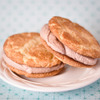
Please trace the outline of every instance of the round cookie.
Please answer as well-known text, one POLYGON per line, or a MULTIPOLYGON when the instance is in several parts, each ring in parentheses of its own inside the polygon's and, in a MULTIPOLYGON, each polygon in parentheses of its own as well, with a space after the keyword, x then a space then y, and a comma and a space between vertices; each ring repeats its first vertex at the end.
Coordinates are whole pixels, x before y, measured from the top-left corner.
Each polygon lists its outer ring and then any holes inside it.
POLYGON ((3 47, 4 51, 4 55, 3 58, 4 62, 10 69, 11 70, 16 73, 20 75, 25 75, 27 77, 32 77, 37 78, 51 76, 58 74, 64 67, 64 64, 59 60, 43 46, 40 40, 40 36, 39 34, 34 32, 29 32, 31 33, 27 33, 15 34, 9 37, 5 42, 3 47), (51 70, 48 72, 35 72, 35 69, 32 73, 32 70, 30 69, 35 68, 37 71, 40 67, 41 68, 44 70, 47 68, 51 68, 49 69, 56 67, 54 66, 58 66, 60 67, 56 69, 58 70, 55 70, 51 71, 51 70), (18 68, 14 67, 17 66, 18 68))
POLYGON ((96 58, 100 58, 100 46, 96 39, 95 39, 91 33, 90 33, 84 28, 78 24, 76 23, 74 23, 69 20, 68 19, 56 16, 49 20, 49 23, 44 25, 40 32, 41 38, 41 40, 45 47, 52 53, 60 60, 64 63, 68 64, 74 67, 86 67, 90 68, 96 65, 98 61, 99 60, 96 58))
POLYGON ((38 33, 30 32, 31 33, 26 33, 16 34, 9 37, 8 38, 5 42, 3 48, 6 55, 8 57, 15 62, 21 64, 26 65, 32 67, 51 67, 61 63, 61 61, 60 61, 49 52, 48 51, 42 44, 40 40, 40 35, 38 33))
POLYGON ((69 20, 68 19, 56 16, 52 18, 51 18, 48 24, 51 32, 56 36, 59 40, 60 41, 65 45, 67 45, 69 48, 82 55, 87 56, 94 58, 99 58, 100 56, 100 46, 96 39, 93 36, 93 35, 84 28, 78 24, 76 23, 74 23, 69 20))

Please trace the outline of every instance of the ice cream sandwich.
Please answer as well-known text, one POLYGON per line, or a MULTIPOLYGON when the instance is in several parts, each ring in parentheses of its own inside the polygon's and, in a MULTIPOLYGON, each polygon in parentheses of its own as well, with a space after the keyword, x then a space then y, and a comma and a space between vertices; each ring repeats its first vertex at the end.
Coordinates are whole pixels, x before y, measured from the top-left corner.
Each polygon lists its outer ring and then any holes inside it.
POLYGON ((73 22, 68 19, 56 16, 55 16, 49 20, 48 24, 45 24, 42 28, 40 32, 41 40, 45 47, 52 53, 60 60, 64 63, 68 64, 74 67, 91 67, 95 66, 98 61, 98 58, 100 58, 100 46, 96 39, 94 38, 92 34, 83 27, 78 24, 73 22))
POLYGON ((19 75, 23 75, 27 77, 35 78, 39 78, 43 77, 52 76, 57 74, 61 72, 64 67, 64 64, 59 60, 51 53, 47 50, 41 42, 40 40, 40 36, 39 34, 34 32, 29 32, 31 33, 26 32, 26 33, 15 34, 7 38, 7 39, 4 44, 3 49, 4 50, 3 53, 3 58, 2 62, 12 71, 19 75))

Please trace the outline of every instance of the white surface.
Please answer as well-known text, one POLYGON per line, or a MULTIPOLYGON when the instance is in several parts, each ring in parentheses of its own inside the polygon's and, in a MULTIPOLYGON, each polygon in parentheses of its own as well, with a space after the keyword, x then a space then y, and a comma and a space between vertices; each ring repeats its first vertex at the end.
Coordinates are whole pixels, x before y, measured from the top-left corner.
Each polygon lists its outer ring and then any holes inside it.
POLYGON ((8 69, 7 66, 1 66, 2 55, 2 51, 0 48, 0 56, 1 54, 0 63, 0 78, 4 80, 6 82, 14 86, 28 90, 34 91, 51 92, 58 92, 71 90, 83 87, 90 84, 94 82, 100 78, 100 58, 98 63, 95 67, 91 68, 78 68, 67 66, 66 65, 66 70, 60 74, 55 76, 44 78, 27 78, 23 76, 18 76, 8 69))

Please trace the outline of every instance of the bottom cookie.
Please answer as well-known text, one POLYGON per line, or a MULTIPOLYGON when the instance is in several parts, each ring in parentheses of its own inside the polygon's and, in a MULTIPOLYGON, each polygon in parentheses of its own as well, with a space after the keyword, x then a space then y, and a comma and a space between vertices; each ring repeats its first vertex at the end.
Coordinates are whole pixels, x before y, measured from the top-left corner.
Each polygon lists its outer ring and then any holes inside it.
POLYGON ((9 68, 9 69, 19 75, 23 75, 30 78, 41 78, 45 77, 52 76, 56 75, 61 72, 64 68, 61 68, 58 70, 47 73, 33 73, 31 74, 21 70, 19 70, 7 64, 6 64, 9 68))
POLYGON ((64 63, 65 63, 74 67, 85 68, 90 68, 94 66, 96 65, 86 65, 74 60, 71 58, 65 55, 63 55, 55 51, 50 47, 49 47, 45 41, 41 38, 41 40, 44 46, 52 53, 60 60, 64 63))

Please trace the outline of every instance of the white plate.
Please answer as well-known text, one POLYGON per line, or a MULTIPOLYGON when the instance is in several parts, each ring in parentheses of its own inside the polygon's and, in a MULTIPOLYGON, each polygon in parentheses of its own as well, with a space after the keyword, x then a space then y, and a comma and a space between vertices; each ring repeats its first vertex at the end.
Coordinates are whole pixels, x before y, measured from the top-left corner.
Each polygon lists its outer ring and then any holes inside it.
POLYGON ((6 82, 14 86, 24 89, 34 91, 51 92, 58 92, 72 90, 83 87, 90 84, 94 82, 100 78, 100 58, 98 63, 95 67, 91 68, 77 68, 66 65, 66 70, 60 74, 55 76, 44 78, 27 78, 23 76, 19 76, 15 74, 7 68, 8 67, 4 65, 4 66, 1 65, 2 57, 2 49, 0 49, 0 56, 1 54, 0 59, 0 78, 6 82))

